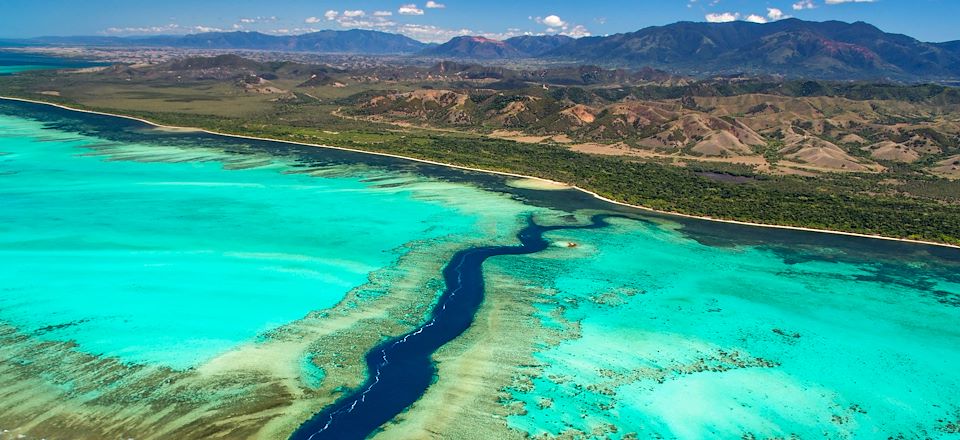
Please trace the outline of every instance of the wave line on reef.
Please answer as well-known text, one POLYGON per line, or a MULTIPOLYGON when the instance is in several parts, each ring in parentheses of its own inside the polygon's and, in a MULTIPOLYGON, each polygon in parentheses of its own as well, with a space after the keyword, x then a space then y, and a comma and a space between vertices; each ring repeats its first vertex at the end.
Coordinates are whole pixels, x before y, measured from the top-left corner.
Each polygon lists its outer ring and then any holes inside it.
POLYGON ((459 336, 470 327, 483 300, 485 292, 481 266, 487 258, 502 255, 521 255, 537 253, 546 249, 549 245, 542 235, 547 232, 566 229, 594 229, 608 226, 606 219, 617 215, 604 214, 592 216, 590 224, 562 226, 540 226, 531 219, 517 235, 521 245, 476 247, 457 252, 443 271, 446 289, 433 309, 429 320, 412 331, 378 344, 366 354, 367 371, 372 371, 364 385, 326 408, 301 425, 291 436, 291 440, 358 439, 366 438, 421 398, 436 378, 437 370, 431 356, 442 347, 459 336))

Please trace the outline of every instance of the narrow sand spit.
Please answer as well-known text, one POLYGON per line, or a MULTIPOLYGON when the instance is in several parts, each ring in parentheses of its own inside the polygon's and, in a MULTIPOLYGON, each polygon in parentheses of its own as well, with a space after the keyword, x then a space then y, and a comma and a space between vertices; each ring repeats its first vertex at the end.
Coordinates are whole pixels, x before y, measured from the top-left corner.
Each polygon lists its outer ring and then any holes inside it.
POLYGON ((520 189, 527 189, 549 191, 559 191, 572 189, 573 187, 559 182, 547 181, 538 179, 522 178, 520 179, 511 179, 506 182, 508 186, 520 189))

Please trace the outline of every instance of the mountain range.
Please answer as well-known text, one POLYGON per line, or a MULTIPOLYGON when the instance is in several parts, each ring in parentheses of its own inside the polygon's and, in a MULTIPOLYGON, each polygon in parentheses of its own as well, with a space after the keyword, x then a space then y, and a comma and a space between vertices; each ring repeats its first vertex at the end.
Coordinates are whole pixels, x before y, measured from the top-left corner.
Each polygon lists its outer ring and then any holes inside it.
POLYGON ((21 44, 70 44, 90 46, 159 46, 181 48, 288 51, 385 55, 399 55, 458 60, 535 60, 562 63, 587 63, 608 67, 652 67, 683 75, 704 76, 739 74, 769 74, 826 79, 888 79, 908 81, 942 81, 960 79, 960 41, 937 43, 922 42, 906 35, 887 33, 867 23, 818 22, 788 19, 764 24, 744 22, 712 23, 681 22, 663 26, 645 28, 635 32, 577 39, 556 35, 514 37, 502 41, 478 36, 461 36, 439 45, 425 43, 400 35, 368 30, 323 31, 293 36, 276 36, 253 32, 214 32, 181 36, 129 37, 48 37, 10 42, 21 44))
POLYGON ((602 37, 590 37, 579 39, 545 54, 549 57, 634 66, 645 65, 692 73, 742 72, 845 79, 872 77, 911 78, 956 78, 960 73, 960 42, 940 43, 926 43, 904 35, 887 33, 865 22, 848 23, 836 21, 815 22, 788 19, 765 24, 759 24, 740 21, 725 23, 703 23, 681 22, 666 26, 646 28, 636 32, 602 37))
POLYGON ((12 41, 12 43, 47 45, 67 45, 121 47, 125 46, 203 49, 286 51, 328 53, 348 53, 381 55, 392 54, 399 55, 416 53, 433 46, 402 35, 368 30, 355 29, 343 31, 327 30, 304 34, 285 36, 270 35, 257 32, 211 32, 178 36, 120 37, 43 37, 27 40, 12 41))

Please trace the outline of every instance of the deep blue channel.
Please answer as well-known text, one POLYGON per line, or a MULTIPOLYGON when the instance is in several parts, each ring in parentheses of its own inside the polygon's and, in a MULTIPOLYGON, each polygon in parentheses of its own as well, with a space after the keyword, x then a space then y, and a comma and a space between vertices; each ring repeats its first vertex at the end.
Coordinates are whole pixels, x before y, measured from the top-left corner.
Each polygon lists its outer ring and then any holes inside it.
POLYGON ((476 313, 484 298, 485 291, 482 270, 483 261, 493 256, 531 254, 545 250, 550 244, 542 237, 546 232, 565 229, 593 229, 607 226, 606 219, 611 215, 598 215, 591 218, 591 223, 586 225, 540 226, 532 220, 518 235, 520 245, 477 247, 460 251, 454 255, 443 271, 446 289, 426 322, 411 332, 384 342, 370 350, 366 356, 369 375, 365 383, 304 423, 291 436, 291 440, 365 439, 419 399, 433 382, 437 369, 431 358, 432 354, 447 343, 458 337, 472 325, 476 313))

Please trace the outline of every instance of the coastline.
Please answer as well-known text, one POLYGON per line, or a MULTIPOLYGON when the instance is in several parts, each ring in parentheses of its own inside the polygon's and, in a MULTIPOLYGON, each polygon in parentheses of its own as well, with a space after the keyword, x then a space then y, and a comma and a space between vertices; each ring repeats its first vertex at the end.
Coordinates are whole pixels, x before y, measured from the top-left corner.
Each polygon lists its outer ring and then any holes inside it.
POLYGON ((164 125, 138 117, 76 108, 61 104, 32 99, 0 96, 0 100, 16 101, 50 106, 70 111, 114 117, 141 122, 156 128, 183 131, 192 131, 233 138, 282 143, 310 147, 331 149, 392 158, 463 170, 539 181, 552 186, 564 186, 584 193, 604 202, 616 205, 669 216, 746 226, 838 235, 941 247, 956 249, 960 249, 960 245, 878 235, 794 226, 759 223, 694 215, 661 210, 614 200, 587 189, 565 183, 539 177, 508 172, 475 168, 383 152, 378 152, 359 149, 270 138, 224 133, 200 128, 164 125))

